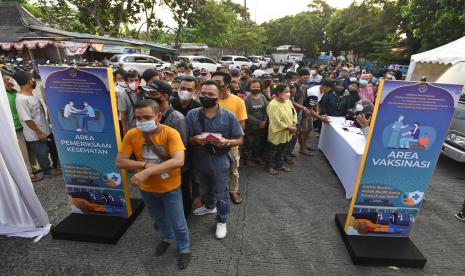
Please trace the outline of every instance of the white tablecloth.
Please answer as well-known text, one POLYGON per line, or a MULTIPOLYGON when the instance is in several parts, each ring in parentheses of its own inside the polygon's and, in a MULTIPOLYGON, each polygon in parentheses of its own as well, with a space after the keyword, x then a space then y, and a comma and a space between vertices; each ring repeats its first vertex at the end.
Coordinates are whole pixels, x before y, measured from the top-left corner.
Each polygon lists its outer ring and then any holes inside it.
POLYGON ((347 131, 343 129, 345 120, 345 117, 331 117, 331 123, 327 124, 323 123, 320 135, 318 148, 323 152, 342 183, 346 192, 346 198, 351 199, 354 188, 366 142, 364 135, 358 134, 359 130, 355 128, 349 127, 347 131))

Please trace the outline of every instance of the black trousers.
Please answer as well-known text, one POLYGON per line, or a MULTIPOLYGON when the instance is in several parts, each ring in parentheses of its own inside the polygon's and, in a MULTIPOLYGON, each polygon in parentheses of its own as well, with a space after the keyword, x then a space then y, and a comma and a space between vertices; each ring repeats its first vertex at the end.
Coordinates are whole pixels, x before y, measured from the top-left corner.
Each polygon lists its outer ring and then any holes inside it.
POLYGON ((181 173, 181 188, 183 204, 184 213, 186 218, 191 214, 192 210, 192 196, 190 182, 190 171, 188 170, 186 171, 181 173))

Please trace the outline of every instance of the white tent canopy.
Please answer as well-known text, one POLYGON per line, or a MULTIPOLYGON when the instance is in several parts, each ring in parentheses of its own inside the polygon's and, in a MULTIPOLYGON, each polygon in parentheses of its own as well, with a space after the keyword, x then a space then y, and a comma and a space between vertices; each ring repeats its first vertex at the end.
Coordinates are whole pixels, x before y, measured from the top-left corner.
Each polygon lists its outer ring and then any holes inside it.
POLYGON ((465 61, 465 36, 452 42, 431 50, 411 56, 411 60, 406 79, 409 80, 420 80, 421 77, 426 76, 427 81, 434 82, 451 67, 457 64, 457 63, 465 61))
POLYGON ((3 82, 0 75, 0 119, 0 133, 2 133, 2 139, 0 139, 0 235, 34 238, 36 242, 50 231, 50 222, 34 191, 28 172, 19 148, 13 123, 13 120, 3 82))

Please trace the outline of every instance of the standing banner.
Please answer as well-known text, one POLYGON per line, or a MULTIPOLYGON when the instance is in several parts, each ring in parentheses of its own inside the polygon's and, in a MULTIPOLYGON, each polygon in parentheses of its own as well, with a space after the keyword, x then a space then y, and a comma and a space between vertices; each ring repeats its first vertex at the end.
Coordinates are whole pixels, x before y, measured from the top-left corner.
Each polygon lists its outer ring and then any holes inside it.
POLYGON ((459 85, 440 84, 420 82, 390 81, 381 81, 379 90, 365 149, 345 226, 345 230, 348 235, 407 237, 417 216, 433 173, 455 109, 463 87, 459 85))
POLYGON ((129 217, 132 212, 125 172, 115 167, 115 161, 121 139, 119 129, 115 95, 112 72, 111 68, 86 68, 39 66, 44 94, 53 128, 54 137, 58 151, 64 179, 69 196, 71 206, 73 213, 96 214, 129 217))

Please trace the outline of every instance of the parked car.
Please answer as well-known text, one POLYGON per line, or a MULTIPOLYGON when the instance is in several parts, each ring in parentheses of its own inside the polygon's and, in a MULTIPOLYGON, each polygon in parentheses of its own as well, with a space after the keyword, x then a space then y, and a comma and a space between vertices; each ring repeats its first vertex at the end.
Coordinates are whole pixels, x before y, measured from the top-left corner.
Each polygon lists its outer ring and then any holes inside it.
POLYGON ((167 67, 171 66, 171 64, 163 61, 155 57, 149 55, 139 54, 116 54, 109 60, 111 65, 114 67, 119 67, 127 71, 130 70, 136 70, 140 75, 147 69, 153 69, 162 70, 167 67))
POLYGON ((177 58, 177 62, 188 60, 191 65, 192 65, 193 69, 196 69, 207 68, 209 72, 214 72, 221 64, 218 63, 211 59, 207 57, 201 56, 180 56, 177 58))
POLYGON ((220 60, 221 64, 226 65, 227 65, 231 68, 240 67, 243 65, 246 65, 250 67, 253 65, 252 61, 243 56, 225 55, 220 60))
POLYGON ((459 162, 465 162, 465 95, 462 95, 461 101, 458 104, 455 112, 442 149, 442 153, 447 156, 459 162))
POLYGON ((262 57, 264 56, 248 56, 247 58, 253 62, 253 65, 261 69, 266 69, 268 64, 268 62, 262 57))

